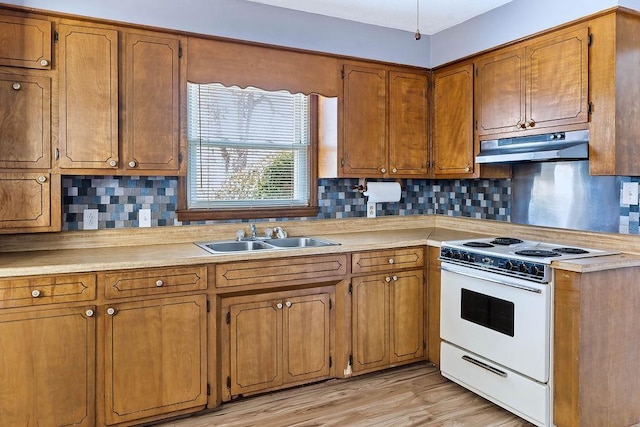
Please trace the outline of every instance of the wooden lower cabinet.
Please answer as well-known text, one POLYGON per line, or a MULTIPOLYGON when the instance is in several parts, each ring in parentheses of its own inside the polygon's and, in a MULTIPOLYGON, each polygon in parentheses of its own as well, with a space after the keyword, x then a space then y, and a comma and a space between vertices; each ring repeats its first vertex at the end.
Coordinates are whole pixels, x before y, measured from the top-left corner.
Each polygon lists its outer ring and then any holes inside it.
POLYGON ((206 318, 207 304, 205 295, 187 296, 109 304, 105 308, 105 378, 106 424, 115 424, 138 420, 182 410, 204 408, 207 402, 206 318))
POLYGON ((243 395, 329 378, 332 373, 331 365, 333 312, 332 307, 336 287, 324 287, 302 290, 223 298, 222 303, 223 326, 222 331, 222 400, 229 400, 232 396, 243 395))
POLYGON ((353 343, 352 368, 354 373, 361 373, 392 366, 406 362, 424 359, 425 342, 424 337, 424 271, 420 269, 352 278, 352 339, 353 343))
POLYGON ((95 306, 89 306, 25 312, 0 312, 0 426, 95 426, 95 387, 96 333, 95 306))

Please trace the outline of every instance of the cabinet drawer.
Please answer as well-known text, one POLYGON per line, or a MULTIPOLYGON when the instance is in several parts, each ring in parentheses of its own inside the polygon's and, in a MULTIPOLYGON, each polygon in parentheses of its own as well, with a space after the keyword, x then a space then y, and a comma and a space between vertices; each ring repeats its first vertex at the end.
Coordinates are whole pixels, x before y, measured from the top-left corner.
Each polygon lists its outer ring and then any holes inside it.
POLYGON ((357 253, 352 254, 352 273, 356 274, 383 271, 387 271, 391 268, 396 269, 415 268, 424 266, 424 255, 422 247, 415 247, 415 248, 387 250, 357 253))
POLYGON ((95 299, 96 293, 96 274, 75 274, 73 275, 49 276, 40 276, 6 279, 0 279, 0 308, 31 306, 65 302, 88 301, 95 299))
POLYGON ((112 272, 104 274, 105 294, 106 298, 120 298, 134 296, 156 295, 177 292, 200 290, 206 289, 207 285, 206 274, 206 268, 201 266, 196 267, 164 268, 112 272))
POLYGON ((281 284, 285 282, 311 281, 315 282, 332 279, 341 280, 346 273, 347 260, 345 255, 333 255, 329 256, 292 258, 244 262, 238 262, 222 264, 216 267, 216 287, 221 288, 257 284, 281 284))

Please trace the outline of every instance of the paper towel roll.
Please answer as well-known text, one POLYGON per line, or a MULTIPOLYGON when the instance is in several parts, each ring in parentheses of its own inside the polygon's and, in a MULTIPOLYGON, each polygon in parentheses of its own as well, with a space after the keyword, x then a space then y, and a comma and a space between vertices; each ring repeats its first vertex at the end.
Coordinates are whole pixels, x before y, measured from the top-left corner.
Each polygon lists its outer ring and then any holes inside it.
POLYGON ((363 194, 368 197, 368 202, 372 202, 376 203, 383 202, 396 202, 400 201, 401 195, 401 185, 397 182, 367 182, 367 190, 363 194))

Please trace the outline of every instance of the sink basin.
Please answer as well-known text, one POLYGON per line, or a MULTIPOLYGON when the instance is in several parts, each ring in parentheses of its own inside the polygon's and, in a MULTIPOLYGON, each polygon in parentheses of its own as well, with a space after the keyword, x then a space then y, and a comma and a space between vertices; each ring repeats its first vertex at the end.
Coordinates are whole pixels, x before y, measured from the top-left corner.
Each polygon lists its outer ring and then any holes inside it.
POLYGON ((310 237, 286 237, 288 238, 259 240, 224 241, 220 241, 201 243, 194 243, 198 246, 212 253, 224 253, 249 252, 259 250, 276 250, 300 248, 311 247, 322 247, 327 246, 338 245, 340 244, 326 240, 310 237))
POLYGON ((275 246, 279 248, 291 248, 314 247, 321 247, 335 245, 339 245, 338 243, 332 242, 325 240, 316 238, 308 237, 286 237, 288 238, 276 239, 269 239, 265 241, 267 243, 271 245, 275 246))
POLYGON ((214 252, 239 252, 259 250, 270 249, 274 248, 272 246, 267 244, 262 241, 220 241, 222 242, 203 243, 197 245, 207 250, 214 252))

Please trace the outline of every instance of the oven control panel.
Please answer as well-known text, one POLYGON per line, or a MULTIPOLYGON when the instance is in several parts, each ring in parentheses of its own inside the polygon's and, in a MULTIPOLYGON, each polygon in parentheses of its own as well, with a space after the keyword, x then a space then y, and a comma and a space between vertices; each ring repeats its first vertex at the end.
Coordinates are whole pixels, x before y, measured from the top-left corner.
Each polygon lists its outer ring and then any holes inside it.
POLYGON ((440 252, 440 260, 491 271, 501 274, 517 277, 538 282, 545 283, 550 281, 550 270, 549 266, 545 264, 506 257, 476 253, 472 251, 465 250, 443 246, 440 252))

